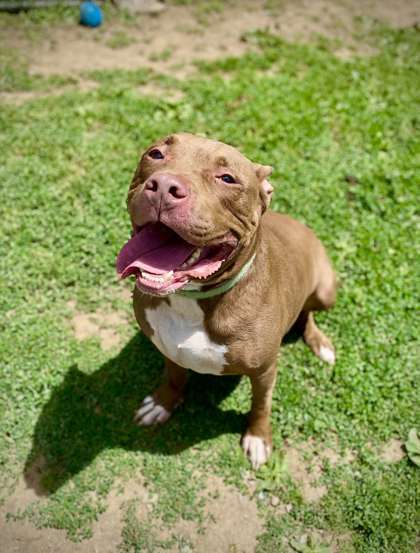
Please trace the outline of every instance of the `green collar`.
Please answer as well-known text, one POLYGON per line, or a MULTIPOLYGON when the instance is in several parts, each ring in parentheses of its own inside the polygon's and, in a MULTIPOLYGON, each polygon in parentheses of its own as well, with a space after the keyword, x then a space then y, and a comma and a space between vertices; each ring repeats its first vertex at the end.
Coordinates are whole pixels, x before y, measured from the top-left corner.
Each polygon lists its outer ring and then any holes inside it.
POLYGON ((241 280, 245 277, 249 270, 255 258, 255 253, 243 266, 239 272, 220 286, 205 291, 195 290, 181 290, 176 293, 188 298, 197 299, 205 299, 213 297, 217 295, 223 294, 231 289, 241 280))

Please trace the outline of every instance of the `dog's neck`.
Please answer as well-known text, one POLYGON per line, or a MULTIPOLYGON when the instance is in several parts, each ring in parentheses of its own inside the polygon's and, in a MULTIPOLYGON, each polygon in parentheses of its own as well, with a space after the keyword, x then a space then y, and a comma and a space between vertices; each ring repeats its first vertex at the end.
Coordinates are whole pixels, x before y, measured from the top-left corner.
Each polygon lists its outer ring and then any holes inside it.
POLYGON ((254 254, 242 267, 238 273, 226 281, 222 284, 213 288, 203 291, 204 290, 182 289, 177 292, 180 295, 193 299, 206 299, 211 298, 224 293, 228 291, 234 287, 237 283, 245 277, 249 270, 255 258, 256 254, 254 254))

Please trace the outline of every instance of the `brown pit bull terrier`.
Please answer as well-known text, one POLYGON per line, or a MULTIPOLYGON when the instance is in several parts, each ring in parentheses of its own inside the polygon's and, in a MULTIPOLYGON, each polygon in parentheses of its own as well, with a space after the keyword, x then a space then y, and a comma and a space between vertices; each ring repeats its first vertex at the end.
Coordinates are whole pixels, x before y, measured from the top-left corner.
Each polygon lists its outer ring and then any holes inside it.
POLYGON ((135 417, 137 424, 146 426, 165 422, 182 401, 188 370, 219 375, 248 375, 252 386, 252 405, 247 429, 242 439, 242 446, 255 469, 267 460, 272 450, 270 416, 278 350, 283 337, 295 322, 299 323, 305 341, 316 355, 328 363, 335 363, 333 343, 315 325, 313 311, 328 309, 335 303, 336 278, 323 246, 310 229, 289 217, 267 210, 273 189, 267 180, 272 168, 253 163, 232 147, 220 142, 182 133, 162 139, 149 148, 141 159, 128 193, 128 210, 132 221, 133 235, 119 253, 116 269, 122 278, 135 274, 134 309, 139 326, 165 357, 165 378, 155 392, 144 399, 135 417))

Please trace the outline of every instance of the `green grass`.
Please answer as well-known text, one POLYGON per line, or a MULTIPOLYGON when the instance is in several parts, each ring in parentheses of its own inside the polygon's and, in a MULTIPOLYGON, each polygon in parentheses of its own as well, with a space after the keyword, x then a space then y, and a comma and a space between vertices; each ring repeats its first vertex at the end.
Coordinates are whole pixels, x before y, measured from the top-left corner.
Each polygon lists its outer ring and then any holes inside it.
MULTIPOLYGON (((267 527, 259 542, 258 552, 293 551, 300 534, 314 530, 350 536, 348 549, 368 553, 414 551, 418 526, 419 469, 406 457, 394 466, 383 463, 374 450, 393 436, 405 440, 410 429, 419 425, 418 394, 418 321, 415 317, 419 290, 416 199, 419 170, 419 42, 417 30, 391 31, 377 29, 375 38, 379 53, 374 57, 340 61, 324 47, 291 45, 263 33, 252 36, 258 51, 243 57, 202 65, 194 80, 171 84, 182 88, 185 96, 177 102, 140 96, 134 87, 146 80, 147 72, 96 72, 102 86, 90 93, 71 91, 59 96, 41 98, 18 107, 3 105, 0 112, 1 178, 2 337, 0 395, 2 419, 0 439, 1 490, 6 498, 22 471, 42 454, 47 467, 42 480, 50 499, 31 505, 17 517, 31 519, 37 526, 63 528, 73 540, 90 536, 92 524, 106 508, 106 498, 116 481, 141 473, 158 500, 152 512, 170 526, 180 518, 201 522, 204 508, 198 494, 209 470, 244 490, 243 475, 248 466, 237 445, 249 405, 249 383, 193 375, 186 403, 164 428, 150 431, 136 428, 130 420, 137 403, 158 383, 163 363, 159 354, 138 332, 133 321, 123 332, 123 347, 104 353, 97 338, 78 343, 72 334, 69 300, 76 300, 78 310, 131 309, 119 296, 114 267, 115 255, 129 234, 124 198, 141 150, 159 136, 181 130, 204 134, 232 143, 257 162, 274 165, 274 209, 287 212, 312 226, 325 243, 341 280, 337 308, 317 318, 337 346, 338 360, 333 370, 324 367, 301 342, 283 347, 273 405, 274 441, 280 453, 285 437, 300 442, 312 437, 319 443, 338 440, 339 449, 351 448, 358 456, 351 465, 324 468, 323 480, 329 491, 319 504, 306 504, 289 478, 284 477, 276 456, 262 477, 263 486, 294 506, 290 512, 277 517, 262 498, 258 502, 267 527)), ((158 542, 148 535, 147 520, 136 523, 134 506, 126 507, 123 551, 152 550, 158 542)), ((9 64, 3 82, 12 90, 16 79, 9 64)), ((325 551, 325 545, 309 541, 302 551, 325 551)), ((27 75, 23 89, 37 88, 37 81, 27 75)))

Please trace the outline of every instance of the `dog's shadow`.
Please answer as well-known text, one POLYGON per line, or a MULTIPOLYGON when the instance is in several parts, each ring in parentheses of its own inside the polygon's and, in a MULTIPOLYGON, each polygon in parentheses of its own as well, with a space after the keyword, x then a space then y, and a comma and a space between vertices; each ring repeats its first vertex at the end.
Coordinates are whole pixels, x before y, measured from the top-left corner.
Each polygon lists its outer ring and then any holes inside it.
POLYGON ((152 429, 141 429, 133 423, 133 415, 141 400, 156 387, 162 377, 163 359, 143 334, 136 334, 118 355, 90 375, 80 371, 76 364, 70 367, 62 383, 54 389, 36 424, 31 451, 27 459, 24 473, 27 484, 40 495, 48 495, 60 488, 66 481, 89 465, 102 450, 110 448, 120 448, 152 452, 167 455, 175 454, 195 444, 225 433, 241 433, 245 427, 245 415, 232 411, 224 411, 217 405, 232 392, 239 382, 239 377, 215 377, 191 373, 185 403, 165 425, 152 429), (42 473, 35 476, 33 471, 42 473))

